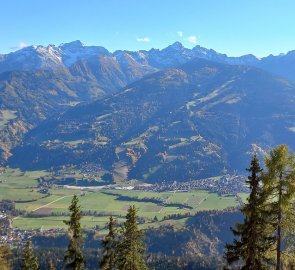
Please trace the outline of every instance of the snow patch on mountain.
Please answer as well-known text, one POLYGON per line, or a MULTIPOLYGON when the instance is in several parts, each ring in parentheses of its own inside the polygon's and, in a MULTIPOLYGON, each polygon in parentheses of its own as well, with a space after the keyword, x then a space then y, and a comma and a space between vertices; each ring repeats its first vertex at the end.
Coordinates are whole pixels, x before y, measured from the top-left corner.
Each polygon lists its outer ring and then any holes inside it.
POLYGON ((111 55, 109 51, 103 47, 97 46, 84 46, 84 45, 81 41, 77 40, 69 43, 63 44, 60 45, 59 48, 62 52, 62 56, 63 62, 66 66, 69 66, 81 59, 86 59, 93 56, 101 55, 105 55, 109 56, 111 55))
POLYGON ((291 51, 286 54, 276 56, 270 55, 261 59, 251 54, 246 55, 239 57, 229 57, 225 54, 219 53, 212 49, 207 49, 198 45, 191 49, 185 48, 180 42, 176 42, 169 46, 161 50, 154 48, 148 51, 144 50, 136 51, 118 50, 112 53, 103 47, 99 46, 86 46, 80 40, 75 41, 63 44, 57 47, 55 45, 41 46, 29 46, 14 52, 4 55, 0 55, 0 72, 15 70, 32 70, 45 69, 54 70, 69 67, 81 60, 86 60, 93 59, 93 61, 98 61, 103 58, 113 59, 119 66, 135 69, 137 68, 152 72, 161 69, 177 67, 195 58, 199 58, 211 61, 233 65, 245 65, 257 67, 285 77, 291 80, 295 81, 294 71, 295 69, 294 61, 295 57, 295 51, 291 51))

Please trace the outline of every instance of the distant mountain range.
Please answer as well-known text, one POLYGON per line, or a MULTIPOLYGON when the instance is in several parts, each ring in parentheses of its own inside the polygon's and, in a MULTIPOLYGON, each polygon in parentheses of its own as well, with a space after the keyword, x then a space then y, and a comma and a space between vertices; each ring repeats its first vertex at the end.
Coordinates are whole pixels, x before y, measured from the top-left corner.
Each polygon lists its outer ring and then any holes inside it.
MULTIPOLYGON (((229 57, 225 54, 219 53, 211 49, 196 46, 192 49, 185 48, 180 42, 176 42, 168 47, 161 50, 157 49, 152 49, 148 51, 143 50, 139 51, 127 51, 119 50, 112 53, 105 48, 100 46, 85 46, 79 41, 74 41, 69 43, 63 44, 57 47, 53 45, 43 46, 30 46, 14 52, 4 55, 0 55, 0 72, 25 70, 29 71, 38 70, 57 70, 70 68, 75 75, 79 74, 99 79, 99 72, 93 71, 92 68, 97 68, 97 65, 107 66, 119 69, 124 73, 126 68, 131 80, 155 71, 155 69, 159 69, 175 67, 195 58, 199 58, 217 62, 235 65, 247 65, 257 67, 276 74, 286 77, 287 79, 295 81, 295 68, 294 64, 295 58, 295 51, 291 51, 286 54, 281 54, 277 56, 270 55, 263 58, 258 58, 251 54, 238 57, 229 57), (88 65, 85 70, 82 68, 88 65)), ((127 81, 122 78, 122 82, 119 87, 127 81)), ((109 88, 113 89, 114 85, 109 88)))
POLYGON ((184 48, 181 43, 177 42, 162 50, 152 49, 148 51, 117 51, 111 53, 101 46, 83 46, 81 42, 76 41, 56 47, 51 45, 46 47, 32 46, 0 57, 0 146, 2 150, 2 162, 8 159, 9 165, 33 169, 42 169, 69 164, 97 164, 116 181, 120 181, 134 178, 152 182, 164 180, 175 180, 182 181, 217 175, 227 170, 243 170, 247 164, 251 152, 265 153, 273 146, 279 143, 288 143, 295 150, 295 83, 295 51, 290 52, 285 55, 271 56, 259 59, 252 55, 237 57, 231 57, 197 46, 192 49, 184 48))

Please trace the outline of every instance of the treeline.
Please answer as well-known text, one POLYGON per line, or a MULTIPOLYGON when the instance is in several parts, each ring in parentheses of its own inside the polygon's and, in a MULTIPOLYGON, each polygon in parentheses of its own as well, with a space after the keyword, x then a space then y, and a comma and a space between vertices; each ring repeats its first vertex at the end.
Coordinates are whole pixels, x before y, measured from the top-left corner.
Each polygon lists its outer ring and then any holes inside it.
POLYGON ((287 145, 280 145, 271 151, 270 155, 264 158, 265 170, 260 167, 259 160, 255 155, 252 159, 249 170, 250 175, 247 182, 250 188, 250 194, 246 202, 242 207, 241 211, 244 216, 244 222, 237 224, 232 230, 236 240, 226 246, 225 257, 227 263, 224 269, 274 269, 278 270, 285 269, 295 269, 295 247, 294 243, 295 231, 295 213, 294 209, 295 195, 295 154, 290 154, 287 145))
POLYGON ((22 215, 26 212, 23 210, 19 210, 15 208, 15 202, 14 202, 10 200, 3 200, 1 201, 0 202, 0 211, 1 213, 5 212, 7 214, 14 216, 22 215))
POLYGON ((164 207, 177 207, 181 209, 187 208, 188 209, 192 209, 194 208, 185 203, 168 203, 166 202, 162 199, 154 197, 150 198, 149 197, 139 198, 138 196, 132 197, 125 195, 109 192, 102 192, 102 193, 113 196, 117 197, 116 200, 125 201, 131 202, 129 201, 138 202, 143 202, 152 203, 160 205, 164 207))

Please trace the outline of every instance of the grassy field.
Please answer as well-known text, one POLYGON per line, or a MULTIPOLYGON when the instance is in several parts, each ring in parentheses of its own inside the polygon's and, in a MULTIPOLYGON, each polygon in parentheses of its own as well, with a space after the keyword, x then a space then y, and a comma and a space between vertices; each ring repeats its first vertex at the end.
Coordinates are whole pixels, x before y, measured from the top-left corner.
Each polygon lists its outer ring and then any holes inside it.
MULTIPOLYGON (((124 215, 130 205, 134 205, 138 208, 140 217, 150 219, 155 217, 162 218, 170 214, 178 214, 193 213, 204 210, 221 210, 228 207, 237 205, 234 197, 221 197, 216 194, 198 190, 189 192, 150 192, 134 191, 101 191, 85 192, 79 199, 82 211, 95 211, 98 213, 117 215, 124 215), (161 203, 147 202, 148 199, 154 199, 161 200, 165 203, 164 207, 161 203), (116 194, 126 196, 130 198, 130 201, 123 200, 118 196, 113 195, 116 194), (181 204, 183 207, 174 206, 174 204, 181 204), (144 201, 140 201, 142 198, 144 201)), ((32 202, 24 203, 17 203, 17 208, 32 212, 35 209, 36 214, 42 214, 45 212, 61 213, 66 212, 72 198, 72 194, 77 193, 77 190, 66 190, 65 194, 60 189, 57 196, 54 191, 49 197, 32 202)))
MULTIPOLYGON (((177 226, 183 226, 187 215, 192 215, 199 211, 208 210, 220 210, 237 205, 237 201, 235 197, 227 197, 201 190, 194 190, 187 192, 152 192, 129 190, 93 190, 87 189, 83 190, 58 187, 49 190, 50 195, 46 196, 38 191, 38 177, 48 174, 44 171, 24 172, 14 169, 7 169, 6 172, 0 175, 0 200, 7 199, 16 201, 16 208, 27 212, 36 216, 30 217, 18 216, 13 221, 13 226, 17 228, 26 229, 35 229, 64 228, 63 220, 68 218, 64 215, 68 212, 68 207, 74 194, 78 194, 82 211, 88 216, 84 216, 82 225, 87 228, 91 228, 97 225, 103 228, 110 214, 122 221, 130 205, 136 205, 139 217, 143 218, 146 223, 141 227, 146 227, 151 226, 155 227, 168 223, 177 226), (182 215, 182 219, 174 218, 177 214, 182 215)), ((240 196, 244 199, 246 195, 242 194, 240 196)))
MULTIPOLYGON (((22 230, 39 229, 47 230, 52 229, 67 229, 67 227, 62 220, 68 220, 69 217, 65 216, 61 216, 53 217, 38 217, 33 218, 21 217, 15 218, 13 221, 13 226, 22 230)), ((81 220, 82 227, 85 229, 90 229, 99 226, 99 231, 101 235, 107 233, 107 226, 109 219, 107 216, 103 217, 83 216, 81 220)), ((188 218, 182 218, 182 219, 158 221, 159 222, 147 222, 138 226, 142 229, 155 228, 165 225, 173 225, 177 229, 181 229, 185 224, 188 218)), ((126 218, 116 217, 117 224, 120 224, 124 222, 126 218)))
POLYGON ((247 202, 247 199, 249 195, 248 193, 238 193, 237 195, 240 197, 244 204, 245 203, 247 202))
MULTIPOLYGON (((61 216, 53 217, 49 216, 51 217, 43 217, 29 218, 19 217, 13 220, 13 226, 17 228, 20 228, 25 230, 30 229, 42 229, 46 230, 51 229, 65 229, 68 227, 64 224, 63 220, 67 220, 70 218, 61 216)), ((81 221, 82 227, 85 228, 92 228, 98 225, 100 228, 104 227, 107 223, 109 219, 108 217, 102 217, 84 216, 81 221)), ((120 219, 119 217, 118 222, 122 222, 124 221, 121 217, 120 219)))
POLYGON ((9 121, 14 119, 18 116, 16 116, 16 112, 15 111, 5 110, 0 110, 0 130, 4 128, 9 122, 9 121))
MULTIPOLYGON (((110 214, 121 220, 126 214, 126 212, 130 205, 136 205, 139 217, 144 218, 146 222, 142 227, 157 227, 163 224, 173 224, 179 226, 184 223, 186 219, 176 220, 170 215, 192 215, 198 211, 209 210, 220 210, 237 205, 235 197, 221 197, 216 194, 198 190, 187 192, 151 192, 119 190, 101 191, 83 192, 79 196, 81 208, 86 214, 90 211, 89 215, 94 213, 107 216, 97 217, 87 216, 83 218, 83 226, 87 228, 95 227, 97 225, 104 227, 110 214), (148 199, 160 200, 165 203, 151 202, 147 202, 148 199), (128 197, 130 201, 122 200, 120 196, 128 197), (182 207, 175 205, 176 204, 182 205, 182 207), (155 221, 155 216, 158 221, 155 221)), ((31 202, 25 203, 17 203, 15 207, 33 213, 37 216, 45 216, 41 218, 37 217, 18 217, 13 220, 13 226, 21 229, 60 228, 64 227, 62 220, 67 219, 62 214, 68 212, 67 209, 74 193, 81 192, 76 190, 61 189, 59 190, 52 190, 52 194, 48 197, 31 202), (61 216, 52 216, 52 213, 60 215, 61 216)))
POLYGON ((44 197, 44 194, 39 193, 36 187, 37 187, 38 183, 37 178, 41 176, 46 175, 46 172, 42 171, 24 172, 19 171, 21 170, 15 169, 7 169, 5 173, 0 174, 0 200, 8 199, 15 201, 20 201, 35 200, 44 197))

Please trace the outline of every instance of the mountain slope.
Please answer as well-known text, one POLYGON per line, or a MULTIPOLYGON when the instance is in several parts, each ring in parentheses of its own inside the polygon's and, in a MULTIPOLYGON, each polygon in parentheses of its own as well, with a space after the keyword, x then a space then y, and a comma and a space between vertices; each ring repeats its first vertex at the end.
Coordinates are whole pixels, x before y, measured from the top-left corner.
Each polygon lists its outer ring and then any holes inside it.
POLYGON ((295 82, 295 51, 291 51, 284 55, 275 56, 271 55, 262 59, 254 64, 252 65, 257 67, 270 72, 284 77, 294 82, 295 82))
POLYGON ((35 126, 48 117, 60 112, 64 111, 68 108, 82 101, 87 101, 94 97, 97 98, 105 93, 95 83, 91 84, 90 82, 86 83, 80 78, 75 78, 68 72, 64 71, 55 72, 47 70, 42 70, 38 71, 13 71, 0 73, 0 149, 2 149, 2 158, 5 159, 10 155, 10 149, 21 141, 23 135, 30 129, 35 126))
POLYGON ((263 152, 277 143, 289 143, 294 149, 295 103, 295 86, 288 81, 254 68, 228 65, 197 59, 177 68, 165 70, 146 77, 130 85, 118 93, 93 103, 79 105, 63 114, 47 121, 29 133, 22 147, 16 148, 10 161, 11 165, 23 166, 27 168, 44 168, 69 164, 80 164, 93 163, 111 173, 115 182, 135 178, 151 182, 167 180, 182 181, 218 175, 225 169, 232 170, 243 170, 249 158, 246 153, 255 150, 263 152))
POLYGON ((41 46, 35 47, 32 46, 8 55, 4 59, 0 60, 0 72, 4 70, 10 70, 0 73, 0 163, 6 160, 10 155, 10 149, 21 142, 23 135, 30 129, 49 117, 66 110, 69 107, 81 102, 92 101, 104 95, 117 91, 129 83, 141 78, 147 74, 154 73, 157 69, 149 67, 141 66, 126 56, 124 61, 121 59, 121 64, 112 57, 108 51, 101 47, 90 47, 84 48, 78 41, 71 44, 66 44, 58 48, 51 45, 45 48, 41 46), (65 64, 72 64, 70 67, 65 64))
POLYGON ((242 65, 255 66, 295 81, 295 66, 294 51, 285 55, 271 56, 259 59, 252 55, 247 55, 240 57, 229 57, 211 50, 197 46, 192 49, 185 48, 181 43, 177 42, 161 50, 155 49, 148 51, 116 51, 112 53, 100 46, 84 46, 79 40, 56 47, 52 45, 44 46, 31 46, 6 55, 0 55, 0 162, 6 160, 10 155, 10 149, 20 143, 24 134, 47 118, 64 111, 69 107, 81 102, 89 102, 101 97, 118 91, 127 85, 155 72, 171 68, 175 68, 197 58, 233 65, 242 65))

